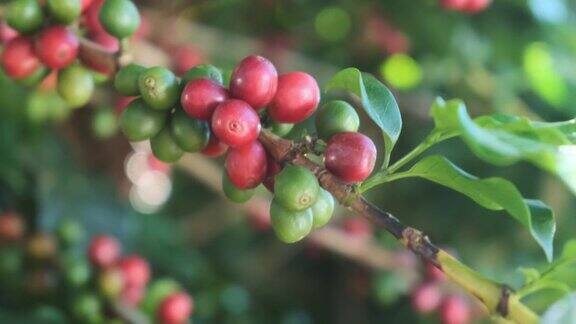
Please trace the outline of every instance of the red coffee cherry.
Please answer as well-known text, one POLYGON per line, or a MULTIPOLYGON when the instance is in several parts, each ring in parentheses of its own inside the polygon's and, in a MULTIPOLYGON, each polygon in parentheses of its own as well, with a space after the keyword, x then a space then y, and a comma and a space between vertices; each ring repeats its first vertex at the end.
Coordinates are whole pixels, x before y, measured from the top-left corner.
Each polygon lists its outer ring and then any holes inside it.
POLYGON ((92 0, 81 0, 81 11, 83 12, 89 8, 92 3, 92 0))
POLYGON ((226 159, 226 170, 231 182, 240 189, 249 189, 254 188, 260 184, 264 179, 266 174, 267 168, 266 152, 260 141, 255 141, 251 143, 237 148, 231 149, 226 159))
POLYGON ((101 235, 96 237, 91 241, 88 252, 89 258, 93 265, 101 268, 105 268, 114 265, 118 260, 120 256, 120 244, 115 238, 108 236, 101 235))
POLYGON ((78 54, 79 46, 79 41, 75 34, 67 28, 63 26, 53 26, 47 28, 41 32, 36 41, 35 48, 36 53, 42 62, 49 67, 55 69, 59 69, 67 66, 72 63, 78 54))
POLYGON ((18 32, 7 24, 8 23, 2 22, 0 24, 0 41, 1 43, 5 43, 12 40, 17 37, 18 37, 18 32))
POLYGON ((150 276, 150 270, 148 262, 144 259, 136 255, 131 255, 122 258, 119 263, 119 268, 123 275, 125 286, 129 288, 134 287, 144 287, 148 283, 150 276))
POLYGON ((243 100, 257 110, 264 107, 270 103, 275 95, 278 83, 278 77, 277 72, 273 64, 263 56, 252 55, 243 59, 233 71, 230 82, 230 92, 232 97, 243 100))
POLYGON ((219 84, 211 80, 202 78, 187 83, 181 95, 181 104, 185 112, 192 117, 203 120, 210 120, 216 106, 228 98, 228 94, 225 88, 219 84))
POLYGON ((34 52, 31 39, 27 37, 17 37, 7 43, 2 55, 2 65, 9 77, 16 79, 21 79, 32 75, 42 66, 40 61, 34 52))
POLYGON ((464 9, 467 4, 470 0, 441 0, 441 3, 440 1, 442 7, 448 10, 459 11, 464 9))
POLYGON ((439 269, 429 262, 426 262, 425 267, 426 276, 429 280, 436 281, 442 281, 446 280, 446 276, 443 271, 439 269))
POLYGON ((105 0, 93 0, 91 4, 86 8, 84 15, 84 24, 90 33, 102 33, 102 32, 106 33, 100 22, 99 15, 102 6, 105 0))
POLYGON ((424 283, 414 290, 411 297, 412 305, 414 309, 421 313, 428 313, 438 309, 442 301, 442 294, 440 289, 437 284, 433 283, 424 283))
POLYGON ((187 294, 180 292, 174 293, 165 298, 160 305, 158 312, 159 321, 163 324, 180 324, 187 323, 189 318, 192 313, 193 309, 193 302, 191 298, 187 294))
POLYGON ((258 114, 244 101, 231 99, 219 104, 215 110, 212 117, 212 130, 219 140, 232 147, 238 147, 252 142, 257 139, 261 129, 260 120, 258 114))
POLYGON ((7 212, 0 215, 0 242, 14 242, 19 240, 24 234, 25 229, 25 225, 22 219, 18 214, 11 212, 7 212))
POLYGON ((316 80, 308 74, 303 72, 293 72, 281 75, 278 79, 278 86, 276 94, 268 109, 269 113, 273 120, 283 123, 298 123, 303 121, 313 114, 317 107, 320 99, 320 91, 316 80))
POLYGON ((443 324, 467 324, 471 322, 471 318, 472 316, 470 307, 462 297, 458 296, 449 296, 444 299, 441 306, 441 316, 443 324))
POLYGON ((325 164, 327 169, 342 180, 349 183, 354 183, 363 181, 370 175, 374 168, 377 155, 376 147, 370 138, 360 133, 350 132, 345 132, 334 135, 329 141, 325 153, 325 164))
POLYGON ((480 12, 486 9, 490 4, 492 0, 468 0, 464 7, 463 8, 464 11, 468 13, 473 14, 480 12))
POLYGON ((218 157, 224 154, 228 149, 228 145, 218 140, 215 135, 211 133, 210 136, 209 141, 207 145, 201 152, 203 155, 214 158, 218 157))

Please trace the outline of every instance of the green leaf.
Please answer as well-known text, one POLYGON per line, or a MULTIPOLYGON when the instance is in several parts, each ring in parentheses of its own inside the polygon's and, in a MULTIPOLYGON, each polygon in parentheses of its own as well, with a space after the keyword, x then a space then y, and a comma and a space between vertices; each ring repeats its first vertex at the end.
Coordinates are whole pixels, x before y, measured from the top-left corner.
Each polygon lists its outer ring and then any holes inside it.
POLYGON ((391 153, 395 144, 399 137, 402 127, 402 121, 400 111, 396 101, 393 95, 387 87, 370 74, 364 73, 354 68, 347 68, 337 73, 327 85, 325 90, 343 90, 351 92, 360 98, 364 110, 371 119, 381 130, 383 135, 385 146, 385 154, 383 168, 387 167, 389 162, 391 153))
POLYGON ((544 313, 541 319, 541 324, 565 324, 576 323, 576 293, 573 293, 566 296, 555 303, 544 313))
POLYGON ((553 253, 553 241, 555 230, 554 216, 552 210, 542 202, 535 200, 524 199, 514 184, 502 178, 492 178, 480 179, 464 171, 442 156, 434 155, 422 159, 406 172, 397 175, 401 177, 420 177, 450 188, 467 196, 483 207, 493 210, 504 210, 528 229, 533 237, 542 248, 548 260, 551 260, 553 253))
MULTIPOLYGON (((573 145, 562 129, 548 123, 540 123, 532 122, 526 119, 500 116, 485 117, 474 120, 469 116, 464 104, 458 100, 453 100, 446 102, 438 99, 433 106, 431 112, 436 124, 435 132, 454 136, 460 135, 469 148, 480 158, 490 163, 498 165, 510 165, 523 160, 559 177, 576 195, 576 168, 573 167, 576 162, 576 145, 573 145)), ((565 129, 571 124, 562 125, 565 129)))

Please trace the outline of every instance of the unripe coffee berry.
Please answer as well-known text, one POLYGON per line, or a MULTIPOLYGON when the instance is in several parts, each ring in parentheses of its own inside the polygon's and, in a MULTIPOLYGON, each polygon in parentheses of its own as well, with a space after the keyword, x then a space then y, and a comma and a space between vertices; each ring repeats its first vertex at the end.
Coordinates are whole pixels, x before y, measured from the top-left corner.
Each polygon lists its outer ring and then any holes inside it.
POLYGON ((91 73, 81 66, 79 65, 73 65, 60 71, 58 75, 58 93, 66 102, 70 107, 75 108, 86 105, 90 100, 94 91, 94 79, 91 73))
POLYGON ((236 187, 230 180, 228 176, 225 173, 222 177, 222 189, 227 198, 234 202, 239 203, 243 203, 248 201, 254 195, 255 191, 252 189, 243 190, 236 187))
POLYGON ((7 24, 22 34, 27 34, 36 31, 41 27, 44 19, 41 6, 38 0, 13 0, 7 5, 5 13, 7 24))
POLYGON ((442 294, 439 286, 435 283, 429 282, 421 285, 414 290, 411 297, 412 303, 413 308, 417 311, 421 313, 428 313, 433 311, 437 309, 440 305, 442 301, 442 294))
POLYGON ((219 84, 223 84, 223 79, 222 72, 218 68, 213 65, 209 64, 200 64, 193 67, 186 72, 182 77, 182 84, 186 84, 191 81, 199 79, 208 79, 213 81, 219 84))
POLYGON ((321 228, 329 222, 332 217, 334 211, 335 205, 335 201, 331 193, 327 191, 322 188, 320 188, 316 201, 310 208, 312 212, 313 216, 313 229, 321 228))
POLYGON ((41 62, 34 52, 33 44, 30 38, 21 36, 9 41, 6 45, 2 54, 2 65, 5 71, 11 78, 18 79, 22 79, 31 76, 36 72, 41 69, 41 62))
POLYGON ((276 234, 280 240, 286 243, 294 243, 302 239, 309 234, 313 226, 313 217, 311 209, 307 209, 300 211, 292 211, 285 208, 274 198, 272 201, 270 208, 271 223, 276 234))
POLYGON ((269 124, 269 128, 274 134, 278 136, 283 137, 289 134, 293 128, 295 124, 285 123, 280 123, 273 121, 269 124))
POLYGON ((310 207, 316 202, 320 187, 317 179, 313 173, 305 167, 293 165, 289 165, 282 170, 275 178, 274 192, 275 194, 275 200, 285 208, 294 211, 301 211, 310 207))
POLYGON ((44 29, 39 35, 35 44, 35 52, 42 62, 47 66, 54 69, 59 69, 67 66, 73 62, 76 58, 79 50, 79 41, 75 34, 67 28, 63 26, 54 26, 44 29))
POLYGON ((141 99, 136 99, 130 103, 126 109, 123 112, 120 119, 120 126, 127 138, 131 141, 140 141, 148 139, 156 135, 161 131, 165 124, 166 114, 162 111, 155 110, 151 108, 141 99))
POLYGON ((350 183, 360 182, 366 179, 372 172, 374 168, 377 156, 376 148, 371 139, 361 133, 349 132, 335 134, 329 141, 325 153, 325 164, 327 169, 332 173, 345 182, 350 183))
POLYGON ((255 109, 259 109, 264 107, 270 103, 276 92, 278 80, 277 72, 273 64, 265 58, 260 56, 253 55, 245 58, 240 62, 233 72, 230 81, 230 91, 231 97, 242 100, 246 102, 255 109))
POLYGON ((180 94, 180 88, 179 83, 175 75, 168 69, 161 67, 154 67, 146 69, 139 74, 138 81, 139 91, 144 101, 151 107, 158 110, 166 110, 174 107, 178 101, 180 94))
POLYGON ((119 263, 118 266, 123 275, 125 287, 144 287, 148 283, 150 276, 150 269, 149 265, 147 261, 141 257, 136 255, 131 255, 122 258, 119 263))
POLYGON ((259 116, 245 101, 231 99, 219 104, 215 110, 212 117, 212 130, 219 140, 232 147, 237 147, 245 145, 254 141, 258 138, 261 128, 259 116))
POLYGON ((138 83, 139 77, 142 72, 146 70, 146 68, 140 65, 136 64, 128 64, 120 69, 116 75, 114 81, 114 86, 117 91, 121 94, 127 96, 135 96, 139 95, 139 87, 138 83))
POLYGON ((168 163, 172 163, 177 161, 183 156, 184 152, 174 140, 172 136, 169 128, 164 128, 156 135, 150 139, 150 143, 152 151, 155 157, 164 162, 168 163))
POLYGON ((89 247, 88 254, 90 260, 93 265, 100 268, 104 268, 109 267, 115 264, 118 260, 120 256, 120 244, 115 238, 108 236, 101 235, 94 238, 91 242, 89 247))
POLYGON ((191 81, 187 83, 181 95, 181 104, 184 110, 189 116, 203 120, 210 120, 215 109, 219 104, 228 98, 228 94, 225 88, 219 84, 209 79, 203 78, 191 81))
POLYGON ((444 299, 441 306, 441 316, 443 324, 465 324, 470 323, 472 315, 471 313, 470 306, 464 301, 462 297, 458 296, 449 296, 444 299))
POLYGON ((231 149, 226 158, 226 170, 231 182, 240 189, 249 189, 254 188, 260 184, 264 179, 267 169, 266 151, 259 141, 255 141, 248 144, 237 148, 231 149))
POLYGON ((49 13, 52 18, 59 23, 65 24, 69 24, 76 20, 80 16, 81 10, 81 0, 47 0, 46 5, 49 13))
POLYGON ((97 296, 92 294, 84 294, 79 297, 75 299, 72 308, 72 314, 77 321, 81 323, 99 323, 103 321, 103 308, 101 303, 97 296))
POLYGON ((141 308, 146 312, 146 314, 152 317, 157 317, 158 313, 158 309, 163 300, 167 298, 168 296, 177 292, 181 289, 178 283, 172 279, 168 278, 162 278, 156 280, 152 282, 147 290, 145 298, 141 304, 141 308))
POLYGON ((98 283, 97 281, 99 291, 104 297, 109 299, 113 299, 119 296, 123 289, 124 285, 124 280, 122 272, 116 268, 108 268, 98 274, 98 283))
POLYGON ((13 242, 17 241, 23 237, 25 229, 25 225, 22 219, 18 214, 11 212, 4 212, 0 217, 0 242, 13 242))
POLYGON ((177 109, 171 120, 170 127, 172 137, 181 149, 187 152, 197 152, 202 150, 207 147, 210 137, 210 129, 208 123, 205 121, 193 118, 189 116, 181 109, 177 109))
POLYGON ((158 318, 161 324, 182 324, 187 323, 188 319, 192 313, 193 309, 193 302, 191 298, 185 293, 178 292, 170 295, 163 300, 159 308, 158 313, 158 318))
POLYGON ((338 100, 334 100, 323 105, 317 112, 315 123, 317 132, 319 137, 327 141, 334 135, 341 132, 355 132, 359 129, 360 121, 358 115, 353 107, 345 101, 338 100))
POLYGON ((228 149, 228 145, 225 144, 218 140, 214 134, 210 134, 210 136, 208 144, 205 148, 201 150, 201 153, 206 156, 214 158, 221 156, 225 153, 226 153, 228 149))
POLYGON ((57 243, 53 236, 43 233, 39 233, 34 235, 28 240, 27 245, 27 252, 33 259, 38 260, 47 260, 53 257, 56 253, 58 248, 57 243))
POLYGON ((278 122, 287 123, 299 123, 303 121, 313 114, 317 107, 320 99, 320 91, 316 80, 308 74, 303 72, 293 72, 281 75, 278 79, 278 85, 276 94, 269 107, 268 111, 272 119, 278 122))
POLYGON ((106 0, 100 10, 99 16, 100 22, 106 31, 119 39, 122 39, 132 35, 137 30, 140 23, 140 16, 137 8, 131 0, 106 0))

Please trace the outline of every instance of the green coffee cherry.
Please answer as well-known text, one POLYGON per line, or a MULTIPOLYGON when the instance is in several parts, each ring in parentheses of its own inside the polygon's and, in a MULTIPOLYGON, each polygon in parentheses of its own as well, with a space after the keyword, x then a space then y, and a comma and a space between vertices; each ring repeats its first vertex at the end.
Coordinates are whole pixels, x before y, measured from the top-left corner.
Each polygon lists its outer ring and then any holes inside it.
POLYGON ((85 260, 76 256, 66 257, 63 262, 64 276, 67 283, 72 287, 76 287, 76 288, 85 286, 89 282, 91 274, 91 269, 89 263, 85 260))
POLYGON ((99 16, 100 21, 105 30, 112 35, 119 39, 123 39, 132 35, 138 28, 140 24, 140 16, 137 8, 131 0, 106 0, 102 6, 99 16))
POLYGON ((313 205, 316 201, 320 187, 316 178, 312 172, 306 168, 301 166, 289 165, 282 170, 275 178, 274 191, 277 202, 287 209, 294 211, 301 211, 306 209, 313 205))
POLYGON ((120 295, 122 291, 124 285, 124 281, 121 272, 117 269, 107 269, 98 274, 98 288, 101 295, 109 299, 113 299, 120 295))
POLYGON ((207 122, 190 117, 181 109, 178 109, 174 115, 170 125, 172 137, 181 149, 187 152, 198 152, 205 148, 208 144, 210 135, 210 129, 207 122))
POLYGON ((14 0, 8 4, 6 8, 5 15, 8 25, 23 34, 31 33, 37 31, 42 26, 44 18, 41 7, 38 0, 14 0))
POLYGON ((281 123, 275 122, 273 121, 270 125, 270 130, 275 134, 278 136, 283 137, 289 134, 293 128, 295 124, 285 123, 281 123))
POLYGON ((86 105, 90 100, 94 91, 94 80, 91 73, 79 65, 74 65, 60 71, 58 75, 58 92, 61 96, 71 108, 77 108, 86 105))
POLYGON ((198 79, 203 78, 209 79, 220 84, 223 84, 223 79, 222 72, 216 67, 212 65, 208 64, 201 64, 193 67, 186 72, 182 77, 182 85, 184 85, 190 81, 198 79))
POLYGON ((304 238, 311 231, 313 224, 313 217, 311 209, 306 209, 302 211, 291 211, 285 208, 274 198, 271 204, 270 211, 271 221, 273 229, 280 240, 286 243, 294 243, 304 238))
POLYGON ((103 311, 101 303, 97 296, 90 294, 84 294, 75 299, 72 308, 72 314, 76 320, 80 323, 94 324, 103 322, 103 311))
POLYGON ((359 129, 360 121, 358 115, 353 107, 345 101, 337 100, 329 102, 321 107, 318 111, 316 117, 316 128, 319 137, 327 141, 335 134, 341 132, 355 132, 359 129))
POLYGON ((239 203, 243 203, 248 201, 254 195, 255 191, 254 189, 243 190, 238 188, 232 184, 229 178, 225 172, 222 177, 222 187, 225 194, 227 198, 234 202, 239 203))
POLYGON ((164 162, 171 163, 178 161, 182 156, 184 152, 178 145, 174 140, 171 135, 169 128, 165 128, 156 135, 150 139, 151 148, 153 153, 155 157, 164 162))
POLYGON ((98 138, 102 139, 106 139, 111 137, 116 134, 118 127, 118 121, 116 115, 112 109, 106 108, 98 108, 95 113, 92 120, 92 128, 94 135, 98 138))
POLYGON ((62 220, 57 230, 57 234, 59 242, 63 246, 68 247, 73 246, 80 243, 85 233, 83 229, 80 224, 76 221, 70 218, 67 218, 62 220))
POLYGON ((139 91, 142 96, 142 98, 151 108, 159 110, 165 110, 174 107, 180 98, 180 90, 178 81, 173 73, 168 69, 160 67, 151 67, 140 73, 138 80, 139 91))
POLYGON ((165 298, 173 293, 181 289, 179 285, 175 280, 164 278, 153 281, 150 285, 145 298, 142 302, 141 305, 142 310, 149 316, 152 318, 156 318, 156 311, 158 307, 165 298))
POLYGON ((332 217, 334 211, 335 203, 334 199, 331 193, 327 191, 322 188, 321 187, 316 201, 311 207, 312 212, 313 216, 313 228, 316 229, 322 227, 328 223, 332 217))
POLYGON ((116 75, 114 81, 114 86, 117 91, 123 95, 128 96, 136 96, 140 94, 139 92, 138 79, 141 73, 147 69, 142 66, 135 64, 130 64, 120 69, 116 75))
POLYGON ((49 121, 60 121, 66 118, 69 114, 70 110, 65 102, 56 92, 50 91, 45 91, 37 90, 29 95, 26 105, 26 112, 29 119, 34 123, 38 124, 49 121))
POLYGON ((148 139, 156 135, 161 131, 165 124, 166 115, 165 112, 155 110, 151 108, 141 99, 136 99, 129 104, 122 114, 120 120, 120 126, 127 138, 131 141, 140 141, 148 139))
POLYGON ((73 22, 80 16, 81 10, 81 0, 47 0, 46 5, 49 13, 52 18, 57 22, 63 24, 69 24, 73 22))

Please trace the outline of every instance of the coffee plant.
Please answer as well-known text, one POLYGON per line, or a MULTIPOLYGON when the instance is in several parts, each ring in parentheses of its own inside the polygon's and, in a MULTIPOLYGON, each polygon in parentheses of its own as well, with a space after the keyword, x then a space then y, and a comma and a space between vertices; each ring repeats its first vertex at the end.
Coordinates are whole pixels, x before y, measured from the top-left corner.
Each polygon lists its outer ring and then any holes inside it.
MULTIPOLYGON (((371 236, 373 228, 386 230, 403 246, 425 262, 425 272, 410 293, 412 309, 422 313, 439 312, 442 323, 468 323, 486 313, 496 319, 519 323, 570 323, 574 318, 574 282, 565 278, 576 260, 575 241, 567 242, 558 257, 554 257, 555 216, 551 208, 542 201, 525 197, 514 183, 502 177, 477 177, 440 152, 449 140, 467 148, 468 156, 498 167, 508 167, 523 162, 560 180, 571 193, 576 193, 574 120, 544 122, 521 116, 501 113, 476 116, 461 99, 434 98, 428 112, 434 124, 414 148, 399 158, 393 153, 404 126, 400 106, 394 94, 377 78, 356 68, 342 69, 323 86, 307 71, 281 71, 266 57, 256 54, 248 55, 229 69, 206 63, 198 64, 201 59, 188 46, 176 51, 174 68, 132 62, 130 37, 137 37, 142 21, 137 7, 130 0, 11 0, 5 6, 1 35, 3 47, 1 61, 5 75, 34 92, 27 109, 32 121, 66 118, 68 110, 99 101, 99 86, 112 85, 121 101, 116 110, 99 108, 92 121, 93 131, 102 138, 114 135, 117 124, 129 142, 146 142, 156 167, 168 169, 193 155, 224 159, 224 170, 218 182, 223 195, 240 206, 253 202, 261 195, 260 184, 270 192, 269 222, 260 222, 261 229, 270 226, 280 241, 293 244, 329 227, 340 205, 357 215, 343 223, 351 245, 371 236), (398 218, 371 203, 370 191, 408 178, 421 178, 464 195, 482 208, 507 214, 540 247, 548 264, 542 269, 523 267, 524 284, 514 285, 497 282, 462 263, 451 249, 434 244, 426 234, 401 222, 398 218), (547 291, 554 291, 554 297, 547 300, 548 311, 530 309, 525 301, 547 291), (377 132, 364 132, 366 124, 377 127, 377 132), (476 310, 473 298, 483 305, 484 312, 476 310), (36 106, 54 106, 48 114, 36 106)), ((3 279, 12 293, 8 302, 20 305, 25 297, 52 302, 68 317, 82 323, 125 322, 186 323, 193 312, 203 310, 176 282, 169 279, 151 280, 152 272, 146 259, 135 254, 122 255, 120 242, 108 235, 93 236, 84 254, 76 251, 83 230, 74 222, 61 223, 57 235, 27 230, 27 222, 12 209, 0 215, 3 279), (62 300, 54 300, 54 296, 67 296, 62 300)), ((441 0, 438 5, 446 10, 475 14, 487 9, 492 1, 476 0, 441 0)), ((395 279, 382 278, 382 286, 389 287, 395 279)))

